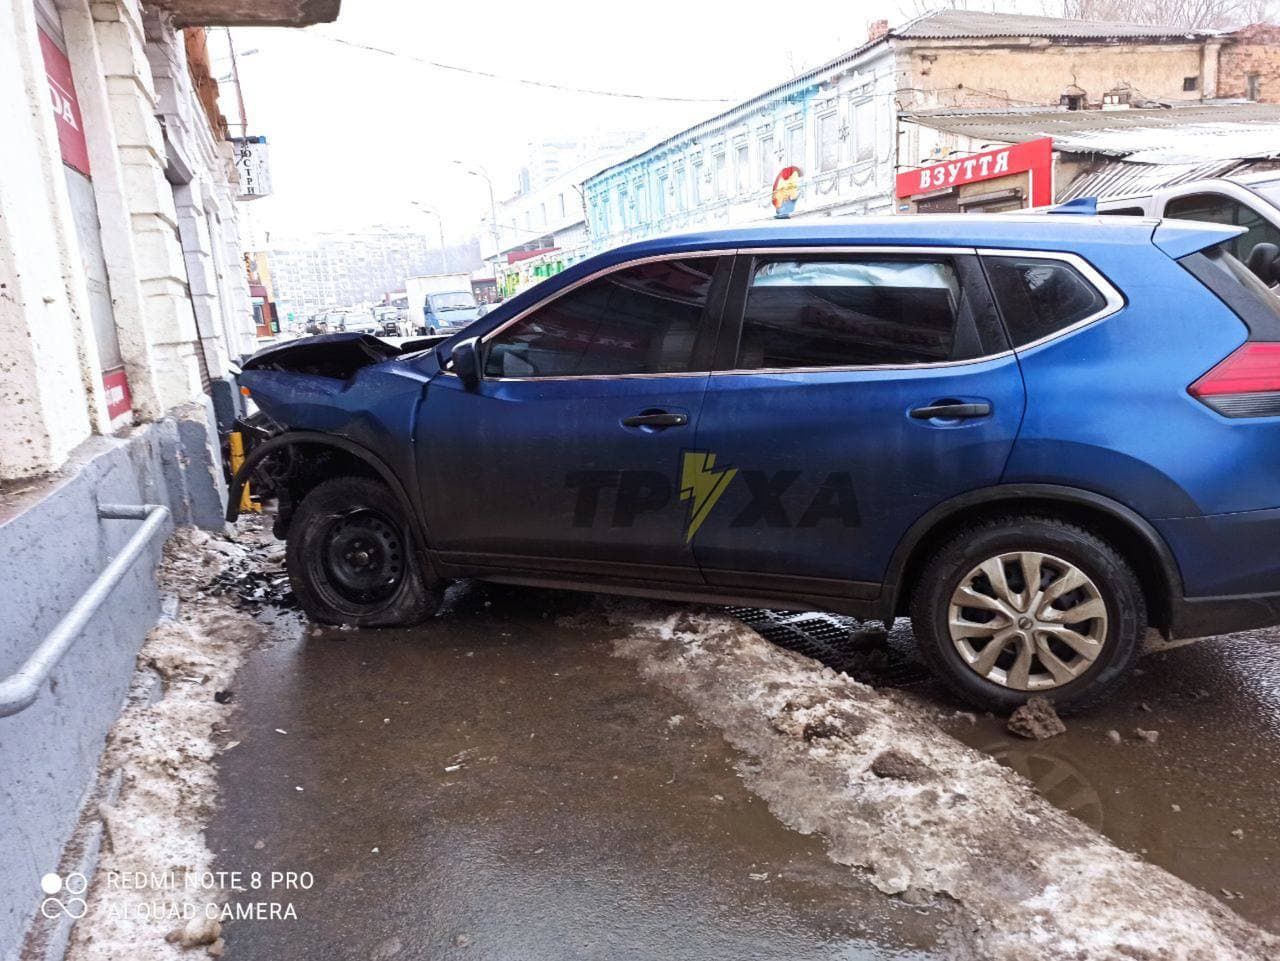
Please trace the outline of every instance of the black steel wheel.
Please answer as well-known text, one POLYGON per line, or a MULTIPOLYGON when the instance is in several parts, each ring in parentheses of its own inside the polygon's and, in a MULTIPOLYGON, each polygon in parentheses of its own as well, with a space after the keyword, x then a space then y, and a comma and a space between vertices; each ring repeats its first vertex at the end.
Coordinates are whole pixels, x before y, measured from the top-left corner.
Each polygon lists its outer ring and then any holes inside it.
POLYGON ((288 570, 294 591, 309 618, 318 622, 359 626, 395 626, 418 623, 431 615, 438 606, 442 585, 421 568, 410 527, 394 494, 383 484, 365 477, 338 477, 318 484, 300 503, 290 525, 287 549, 288 570))

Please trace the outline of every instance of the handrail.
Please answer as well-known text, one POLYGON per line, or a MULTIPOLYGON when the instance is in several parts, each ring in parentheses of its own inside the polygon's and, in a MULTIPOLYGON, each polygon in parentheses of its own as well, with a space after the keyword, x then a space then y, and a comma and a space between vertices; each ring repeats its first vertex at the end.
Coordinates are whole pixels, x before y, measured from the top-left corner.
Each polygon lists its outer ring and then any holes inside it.
POLYGON ((128 519, 144 521, 117 556, 113 559, 16 672, 0 682, 0 718, 14 715, 31 705, 38 697, 41 687, 92 617, 124 576, 169 516, 168 507, 156 504, 131 505, 101 504, 97 511, 100 519, 128 519))

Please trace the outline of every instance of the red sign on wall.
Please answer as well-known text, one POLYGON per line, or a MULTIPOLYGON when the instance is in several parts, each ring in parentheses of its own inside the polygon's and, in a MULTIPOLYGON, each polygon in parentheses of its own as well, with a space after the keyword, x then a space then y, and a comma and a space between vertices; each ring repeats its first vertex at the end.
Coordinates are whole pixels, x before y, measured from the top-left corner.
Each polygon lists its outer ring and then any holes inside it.
POLYGON ((1052 138, 1041 139, 945 160, 897 175, 896 196, 904 198, 1024 172, 1029 173, 1031 206, 1044 206, 1052 203, 1052 138))
POLYGON ((103 382, 106 395, 107 410, 109 418, 113 421, 124 414, 130 412, 132 408, 132 401, 124 368, 118 368, 103 373, 103 382))
POLYGON ((90 176, 89 158, 80 110, 76 94, 69 60, 53 40, 41 30, 39 36, 47 77, 52 105, 56 119, 62 161, 85 175, 90 176))

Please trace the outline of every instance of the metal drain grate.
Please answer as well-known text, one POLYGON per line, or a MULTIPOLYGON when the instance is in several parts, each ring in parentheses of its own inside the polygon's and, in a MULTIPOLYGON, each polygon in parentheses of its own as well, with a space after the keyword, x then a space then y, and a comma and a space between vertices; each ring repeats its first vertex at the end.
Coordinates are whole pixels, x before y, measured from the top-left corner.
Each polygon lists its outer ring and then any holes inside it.
POLYGON ((887 633, 878 626, 873 627, 853 617, 838 614, 738 607, 728 607, 726 611, 772 643, 810 658, 867 684, 882 687, 906 687, 921 683, 929 677, 928 671, 917 658, 909 626, 887 633))

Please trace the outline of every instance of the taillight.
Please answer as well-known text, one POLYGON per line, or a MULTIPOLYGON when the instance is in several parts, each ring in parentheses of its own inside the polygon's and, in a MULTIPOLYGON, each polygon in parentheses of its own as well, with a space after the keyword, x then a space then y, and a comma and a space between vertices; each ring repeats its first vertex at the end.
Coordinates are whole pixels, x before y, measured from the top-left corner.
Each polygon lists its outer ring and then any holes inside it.
POLYGON ((1249 341, 1239 348, 1188 388, 1190 394, 1221 414, 1231 417, 1251 417, 1280 416, 1280 343, 1249 341))

